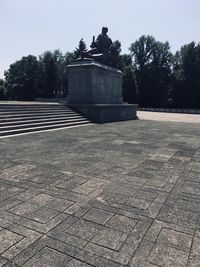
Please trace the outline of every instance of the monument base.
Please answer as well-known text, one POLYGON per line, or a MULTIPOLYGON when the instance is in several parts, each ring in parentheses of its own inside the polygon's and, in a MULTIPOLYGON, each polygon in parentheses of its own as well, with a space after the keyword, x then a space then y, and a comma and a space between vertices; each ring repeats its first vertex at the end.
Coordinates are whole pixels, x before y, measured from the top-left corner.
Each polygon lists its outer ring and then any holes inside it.
POLYGON ((129 104, 123 103, 125 104, 68 104, 67 106, 72 109, 86 117, 92 121, 98 123, 113 122, 129 120, 137 119, 137 105, 133 104, 129 104))
POLYGON ((92 104, 123 104, 122 93, 122 73, 121 71, 102 64, 93 60, 78 60, 73 62, 67 66, 68 74, 68 103, 73 105, 74 104, 92 104))
POLYGON ((86 117, 90 120, 94 122, 100 123, 121 121, 137 119, 137 105, 131 104, 123 103, 122 92, 122 77, 123 75, 121 71, 90 59, 85 59, 83 60, 78 60, 73 62, 67 66, 68 74, 68 99, 67 106, 86 117))

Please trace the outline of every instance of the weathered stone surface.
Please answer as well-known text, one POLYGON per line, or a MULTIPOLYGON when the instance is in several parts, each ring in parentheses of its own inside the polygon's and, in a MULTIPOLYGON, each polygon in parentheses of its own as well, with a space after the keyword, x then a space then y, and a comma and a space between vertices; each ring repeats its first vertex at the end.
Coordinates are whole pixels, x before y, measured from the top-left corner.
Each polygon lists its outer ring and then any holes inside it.
POLYGON ((69 107, 79 113, 85 116, 94 122, 101 123, 119 121, 130 120, 137 119, 137 105, 133 104, 130 104, 124 103, 122 104, 68 104, 69 107))
POLYGON ((5 267, 36 266, 123 267, 163 267, 167 266, 188 267, 199 267, 200 257, 200 146, 200 130, 199 125, 195 124, 143 121, 128 122, 107 124, 24 136, 5 139, 0 139, 0 149, 2 153, 0 171, 0 266, 5 267))
POLYGON ((83 217, 84 219, 101 224, 104 224, 115 214, 113 213, 99 209, 93 208, 87 212, 83 217))
POLYGON ((91 222, 84 220, 80 219, 82 220, 79 220, 70 226, 66 231, 67 232, 73 235, 81 238, 86 240, 90 240, 98 233, 101 228, 101 226, 92 222, 91 222))
POLYGON ((68 103, 71 104, 122 104, 122 73, 118 70, 102 64, 95 61, 76 61, 67 66, 68 70, 68 103))
POLYGON ((102 246, 110 248, 114 250, 118 250, 121 246, 125 240, 127 236, 127 235, 118 231, 107 228, 103 228, 92 240, 92 242, 102 246))
POLYGON ((44 248, 30 259, 24 266, 40 267, 56 267, 54 266, 60 267, 65 266, 70 259, 70 257, 65 254, 59 252, 50 248, 46 247, 44 248))
POLYGON ((18 235, 12 232, 5 229, 2 229, 0 232, 0 253, 4 253, 3 252, 11 247, 18 242, 23 239, 23 236, 18 235))
POLYGON ((185 253, 182 251, 174 248, 161 245, 156 245, 153 249, 150 255, 149 259, 151 263, 165 267, 171 267, 175 266, 180 267, 185 267, 187 263, 188 255, 190 253, 185 253))
POLYGON ((73 62, 67 66, 68 70, 68 106, 78 112, 87 117, 91 120, 99 123, 106 122, 118 121, 136 119, 137 117, 136 110, 137 112, 137 105, 123 104, 122 93, 122 72, 116 69, 92 60, 85 60, 81 61, 77 61, 73 62))

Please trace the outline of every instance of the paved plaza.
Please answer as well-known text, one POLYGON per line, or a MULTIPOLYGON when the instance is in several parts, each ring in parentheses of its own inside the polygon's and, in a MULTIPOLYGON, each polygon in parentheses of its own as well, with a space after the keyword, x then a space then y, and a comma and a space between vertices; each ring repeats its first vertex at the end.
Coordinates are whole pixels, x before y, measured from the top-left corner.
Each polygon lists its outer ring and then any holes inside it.
POLYGON ((135 267, 200 267, 200 123, 141 120, 98 125, 94 125, 42 133, 38 133, 0 139, 0 267, 18 266, 31 267, 120 267, 124 266, 135 267))
POLYGON ((200 114, 190 114, 176 113, 158 112, 153 112, 139 111, 138 114, 140 119, 145 120, 165 121, 178 122, 183 122, 196 123, 200 123, 200 114))

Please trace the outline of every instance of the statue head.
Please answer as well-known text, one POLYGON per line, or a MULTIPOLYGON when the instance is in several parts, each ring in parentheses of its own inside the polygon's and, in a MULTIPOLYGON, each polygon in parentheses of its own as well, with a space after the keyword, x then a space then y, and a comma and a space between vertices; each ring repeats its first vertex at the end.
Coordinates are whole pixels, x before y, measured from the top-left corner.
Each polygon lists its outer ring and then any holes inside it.
POLYGON ((108 31, 108 28, 106 27, 102 27, 102 34, 106 35, 108 31))

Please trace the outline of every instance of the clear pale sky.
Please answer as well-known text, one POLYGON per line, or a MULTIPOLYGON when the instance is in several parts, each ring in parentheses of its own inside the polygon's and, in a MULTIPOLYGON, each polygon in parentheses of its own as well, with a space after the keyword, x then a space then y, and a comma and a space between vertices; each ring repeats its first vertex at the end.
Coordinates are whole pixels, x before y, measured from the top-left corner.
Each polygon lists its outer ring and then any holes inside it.
POLYGON ((154 36, 157 40, 164 41, 169 41, 173 52, 180 48, 184 44, 191 42, 191 41, 200 42, 200 0, 114 0, 31 0, 0 0, 0 32, 1 36, 0 41, 0 78, 3 78, 3 72, 14 62, 22 57, 31 54, 37 56, 47 50, 51 50, 60 49, 62 52, 73 51, 78 44, 79 40, 83 37, 88 47, 92 40, 92 36, 100 33, 102 26, 107 26, 109 30, 108 34, 113 40, 120 39, 122 46, 122 52, 127 53, 131 43, 144 34, 149 34, 154 36))

